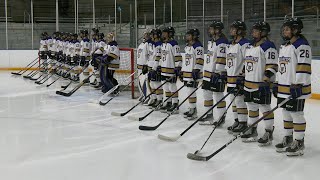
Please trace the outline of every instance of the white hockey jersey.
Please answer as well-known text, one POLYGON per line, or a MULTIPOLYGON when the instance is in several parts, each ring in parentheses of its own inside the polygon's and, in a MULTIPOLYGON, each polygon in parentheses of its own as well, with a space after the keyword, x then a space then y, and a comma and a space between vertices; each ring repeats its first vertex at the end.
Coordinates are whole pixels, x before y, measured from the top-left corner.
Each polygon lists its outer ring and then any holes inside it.
POLYGON ((162 42, 160 41, 158 41, 154 43, 154 45, 152 53, 153 65, 148 67, 152 67, 153 70, 156 70, 158 66, 161 66, 159 65, 161 58, 161 52, 162 42))
POLYGON ((231 42, 231 43, 227 45, 226 52, 226 60, 227 80, 227 86, 230 87, 236 87, 236 81, 238 76, 242 73, 244 65, 244 61, 246 49, 248 47, 249 43, 249 42, 246 38, 242 38, 238 43, 235 43, 231 42))
POLYGON ((269 40, 261 40, 261 41, 254 45, 255 44, 250 44, 247 48, 245 56, 245 79, 244 90, 248 91, 249 92, 257 91, 259 88, 259 84, 264 81, 263 80, 264 75, 267 70, 272 72, 275 76, 276 75, 278 68, 277 60, 278 58, 278 53, 274 44, 274 43, 269 40))
POLYGON ((118 45, 116 41, 111 41, 113 42, 109 42, 104 48, 105 49, 103 53, 103 55, 107 55, 113 58, 113 59, 108 66, 108 69, 113 69, 111 70, 119 69, 120 65, 120 51, 118 45))
POLYGON ((57 39, 57 48, 58 52, 62 52, 63 50, 63 40, 59 39, 57 39))
POLYGON ((80 56, 84 56, 85 57, 90 56, 90 47, 91 49, 90 44, 90 40, 87 38, 83 38, 81 41, 80 46, 81 44, 80 55, 80 56))
POLYGON ((54 38, 56 39, 53 39, 53 51, 54 53, 59 52, 58 49, 58 38, 54 38))
POLYGON ((153 67, 155 62, 154 56, 153 58, 153 54, 155 47, 155 41, 154 43, 151 39, 148 44, 148 54, 149 52, 147 63, 148 68, 150 71, 153 67))
POLYGON ((81 45, 79 41, 78 40, 74 40, 76 41, 73 41, 74 51, 73 56, 79 56, 80 55, 81 45))
POLYGON ((53 42, 53 38, 52 37, 48 37, 47 40, 48 51, 54 52, 55 51, 53 42))
POLYGON ((228 42, 227 38, 223 37, 221 37, 215 41, 213 40, 208 41, 208 50, 206 58, 204 62, 203 73, 203 80, 210 82, 212 74, 213 73, 219 73, 225 71, 226 59, 226 47, 228 43, 228 42))
POLYGON ((39 51, 48 51, 47 40, 40 40, 40 44, 39 51))
POLYGON ((310 45, 306 39, 299 37, 294 43, 290 44, 281 45, 279 53, 279 60, 278 64, 279 68, 279 71, 277 75, 278 87, 278 97, 285 98, 290 97, 290 84, 299 84, 303 85, 302 91, 303 95, 297 99, 305 99, 311 97, 311 64, 312 54, 310 45))
POLYGON ((182 68, 181 70, 183 74, 183 80, 186 81, 193 81, 192 75, 192 71, 195 69, 199 69, 200 71, 201 76, 202 76, 202 72, 204 61, 204 49, 200 41, 196 41, 192 46, 189 46, 189 45, 185 47, 185 57, 182 63, 182 68))
POLYGON ((159 64, 161 67, 161 75, 166 76, 173 76, 175 75, 174 70, 175 67, 181 67, 182 59, 182 57, 180 53, 180 48, 178 44, 175 40, 172 40, 168 42, 163 42, 161 49, 161 59, 159 64))
POLYGON ((68 41, 65 42, 65 52, 67 56, 70 56, 72 53, 72 49, 70 48, 72 43, 68 40, 68 41))
POLYGON ((67 45, 68 47, 69 41, 68 40, 64 40, 62 44, 63 50, 63 54, 67 55, 68 54, 68 50, 67 45))
POLYGON ((97 51, 98 45, 98 41, 95 39, 94 38, 91 42, 91 54, 95 53, 96 49, 97 51))
POLYGON ((149 41, 145 41, 147 42, 143 42, 138 46, 137 53, 137 68, 141 70, 142 70, 144 64, 145 65, 146 65, 149 58, 149 41))
POLYGON ((105 40, 101 40, 97 42, 97 44, 95 54, 104 54, 105 48, 106 45, 105 40))

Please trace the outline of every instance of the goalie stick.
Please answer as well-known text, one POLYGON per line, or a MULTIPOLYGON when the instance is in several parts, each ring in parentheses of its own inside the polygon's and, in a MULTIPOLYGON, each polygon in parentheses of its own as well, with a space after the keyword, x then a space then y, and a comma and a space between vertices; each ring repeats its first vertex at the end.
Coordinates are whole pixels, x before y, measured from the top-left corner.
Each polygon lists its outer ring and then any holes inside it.
MULTIPOLYGON (((157 124, 159 125, 153 126, 142 126, 144 125, 139 126, 139 129, 142 130, 151 131, 155 130, 162 124, 173 114, 174 114, 174 111, 173 111, 167 115, 160 123, 157 124)), ((176 108, 177 109, 185 102, 189 99, 188 98, 192 96, 202 85, 201 85, 198 87, 179 104, 176 108)))
POLYGON ((211 154, 207 156, 202 156, 190 153, 187 156, 187 158, 192 159, 190 160, 203 161, 207 161, 211 159, 214 156, 231 144, 234 141, 240 137, 241 137, 241 135, 253 127, 261 121, 270 114, 276 110, 290 100, 291 97, 289 97, 287 98, 275 107, 269 111, 270 112, 264 114, 264 115, 251 125, 246 128, 242 133, 236 136, 232 139, 217 150, 211 154))
POLYGON ((233 92, 236 87, 234 88, 230 91, 222 98, 218 101, 217 100, 216 104, 211 107, 200 117, 194 122, 186 129, 181 133, 178 135, 171 137, 159 134, 158 137, 158 138, 162 140, 169 141, 173 142, 178 140, 181 137, 187 132, 196 124, 207 114, 221 102, 229 95, 233 92))
MULTIPOLYGON (((112 112, 111 115, 116 116, 125 116, 127 114, 140 104, 142 103, 142 101, 138 101, 140 102, 138 103, 131 108, 125 112, 121 113, 116 112, 112 112)), ((161 87, 169 81, 173 79, 174 77, 174 76, 166 80, 165 81, 165 82, 161 84, 158 88, 154 89, 149 95, 148 94, 146 98, 150 97, 152 94, 156 92, 156 90, 160 89, 161 87)))

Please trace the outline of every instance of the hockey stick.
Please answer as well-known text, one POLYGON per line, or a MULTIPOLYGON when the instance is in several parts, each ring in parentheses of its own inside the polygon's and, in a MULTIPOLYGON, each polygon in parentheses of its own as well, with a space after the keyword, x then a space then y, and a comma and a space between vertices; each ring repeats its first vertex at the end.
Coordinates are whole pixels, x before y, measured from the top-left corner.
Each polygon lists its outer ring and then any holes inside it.
MULTIPOLYGON (((61 76, 58 77, 58 78, 46 86, 48 87, 55 83, 57 81, 61 78, 63 77, 61 76)), ((75 67, 76 66, 73 67, 66 72, 67 73, 74 69, 75 67)), ((70 84, 71 84, 71 83, 70 82, 70 84)))
MULTIPOLYGON (((127 114, 140 104, 143 102, 139 101, 139 103, 138 103, 131 108, 125 112, 121 113, 116 112, 112 112, 111 115, 116 116, 125 116, 127 114)), ((165 81, 165 82, 161 84, 158 88, 153 91, 148 95, 147 95, 146 99, 147 98, 150 96, 159 89, 165 84, 174 78, 174 76, 166 80, 165 81)))
MULTIPOLYGON (((90 66, 87 64, 84 66, 83 66, 79 73, 75 74, 78 76, 85 70, 90 66)), ((73 81, 74 80, 70 80, 70 81, 67 85, 63 85, 60 87, 64 90, 68 88, 71 84, 73 81)), ((71 70, 75 68, 77 66, 75 66, 71 68, 71 70)), ((68 70, 67 74, 69 72, 68 70)))
POLYGON ((94 72, 85 79, 73 89, 69 92, 68 93, 60 91, 56 91, 56 94, 68 97, 72 95, 73 94, 85 84, 90 78, 92 76, 96 73, 94 72))
POLYGON ((189 153, 187 156, 187 158, 192 159, 190 160, 203 161, 207 161, 211 159, 214 156, 231 144, 234 141, 240 137, 241 137, 241 135, 253 127, 261 121, 270 114, 272 113, 280 107, 290 100, 291 97, 289 97, 287 98, 275 107, 269 111, 270 112, 264 114, 264 115, 251 125, 246 128, 242 133, 236 136, 228 142, 213 153, 208 156, 201 156, 194 154, 189 153))
MULTIPOLYGON (((21 73, 19 74, 22 75, 23 74, 30 69, 39 62, 36 62, 33 64, 28 68, 21 73)), ((31 74, 37 70, 32 70, 31 72, 25 76, 22 77, 27 78, 29 78, 29 76, 31 74), (28 77, 26 77, 27 75, 28 77)))
MULTIPOLYGON (((40 80, 35 82, 35 83, 40 85, 44 83, 48 80, 53 76, 56 74, 52 73, 49 77, 49 74, 45 77, 40 80), (42 81, 44 82, 41 82, 42 81)), ((60 64, 57 68, 57 69, 62 67, 63 65, 64 64, 60 64)))
POLYGON ((33 78, 34 76, 41 72, 41 64, 43 68, 44 67, 46 66, 43 64, 48 63, 48 64, 51 63, 52 60, 47 61, 49 62, 44 62, 39 65, 39 70, 36 70, 36 72, 30 76, 26 78, 29 78, 31 80, 37 80, 43 76, 44 74, 45 73, 41 74, 38 78, 33 78))
MULTIPOLYGON (((110 98, 108 101, 104 102, 102 102, 103 98, 109 95, 117 89, 120 85, 121 84, 125 82, 126 80, 130 79, 133 75, 137 73, 137 71, 136 71, 133 73, 125 79, 124 79, 122 83, 119 83, 119 84, 115 86, 107 92, 100 97, 98 101, 98 102, 101 106, 105 106, 107 104, 113 99, 116 97, 114 97, 110 98)), ((119 91, 118 91, 116 95, 117 95, 128 87, 128 86, 142 75, 142 73, 140 73, 137 77, 132 80, 123 88, 119 91)))
MULTIPOLYGON (((238 90, 231 102, 230 102, 228 106, 224 112, 223 114, 218 121, 217 125, 218 124, 220 124, 225 117, 229 108, 230 108, 232 104, 235 100, 240 91, 241 90, 238 90)), ((206 144, 215 130, 218 126, 215 126, 207 139, 202 146, 200 150, 196 150, 194 154, 198 154, 203 148, 206 144)), ((191 154, 190 152, 189 154, 191 154)))
MULTIPOLYGON (((157 125, 155 126, 142 126, 144 125, 139 126, 139 129, 142 130, 151 131, 155 130, 162 124, 173 114, 174 114, 174 111, 170 113, 157 125)), ((190 98, 188 97, 190 97, 203 85, 201 85, 198 87, 183 100, 176 108, 176 110, 185 102, 190 98)))
POLYGON ((181 86, 178 90, 173 93, 168 97, 161 103, 155 108, 150 111, 145 115, 141 117, 137 117, 129 116, 128 119, 132 120, 141 121, 148 117, 149 115, 155 111, 156 111, 156 109, 162 105, 167 101, 173 96, 179 92, 182 88, 186 86, 184 83, 183 86, 181 86))
MULTIPOLYGON (((37 56, 34 60, 27 65, 26 65, 24 69, 23 67, 23 69, 18 72, 11 72, 11 74, 16 75, 21 75, 24 73, 20 73, 25 70, 26 67, 27 68, 33 63, 38 60, 38 58, 37 56)), ((31 68, 33 66, 32 64, 31 68)))
POLYGON ((229 95, 233 92, 236 87, 235 87, 230 91, 214 105, 209 109, 200 117, 186 129, 181 133, 178 135, 171 137, 159 134, 158 137, 159 139, 167 141, 176 141, 181 137, 187 132, 196 124, 207 114, 221 102, 229 95))

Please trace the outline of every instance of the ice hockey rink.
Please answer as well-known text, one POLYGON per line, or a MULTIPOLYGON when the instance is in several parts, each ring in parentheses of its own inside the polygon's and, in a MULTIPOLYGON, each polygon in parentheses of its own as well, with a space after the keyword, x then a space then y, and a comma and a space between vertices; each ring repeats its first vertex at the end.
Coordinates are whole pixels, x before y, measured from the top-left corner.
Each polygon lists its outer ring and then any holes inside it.
MULTIPOLYGON (((61 85, 68 81, 60 81, 53 87, 48 88, 34 84, 32 81, 10 75, 9 72, 0 72, 0 79, 0 150, 0 180, 129 180, 209 180, 216 179, 223 180, 258 179, 262 180, 311 179, 318 179, 318 173, 320 158, 319 130, 320 101, 311 99, 307 100, 305 111, 307 122, 307 128, 305 142, 306 147, 304 156, 288 158, 285 154, 280 154, 275 152, 274 144, 282 140, 282 122, 281 111, 277 110, 275 114, 275 128, 273 146, 267 147, 259 147, 256 143, 246 144, 239 139, 211 159, 206 162, 193 161, 187 158, 187 153, 192 153, 200 148, 212 130, 212 127, 196 125, 176 142, 166 142, 157 138, 158 134, 172 135, 179 134, 193 122, 185 120, 181 115, 174 115, 155 131, 147 132, 138 129, 138 125, 157 125, 166 115, 159 112, 155 112, 142 122, 130 120, 126 117, 117 117, 111 116, 111 112, 124 112, 139 101, 130 98, 129 94, 125 92, 105 106, 100 106, 91 102, 98 99, 102 93, 90 87, 83 87, 70 97, 65 97, 54 94, 61 85)), ((226 127, 234 122, 228 112, 226 125, 216 130, 202 152, 203 155, 209 155, 233 138, 226 132, 226 127)), ((135 116, 142 116, 150 110, 141 104, 128 115, 135 116)), ((197 91, 198 99, 198 107, 202 105, 201 90, 197 91)), ((259 127, 259 136, 263 131, 263 122, 259 127)), ((180 101, 187 95, 181 91, 180 101)), ((199 116, 204 111, 200 108, 199 116)), ((187 107, 183 106, 182 111, 187 107)))

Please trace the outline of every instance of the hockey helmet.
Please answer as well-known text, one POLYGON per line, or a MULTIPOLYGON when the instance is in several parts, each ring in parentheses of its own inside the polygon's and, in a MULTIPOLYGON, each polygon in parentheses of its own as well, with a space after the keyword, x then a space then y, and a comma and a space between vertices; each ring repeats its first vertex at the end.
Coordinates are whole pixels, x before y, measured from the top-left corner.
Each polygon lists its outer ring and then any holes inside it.
POLYGON ((173 27, 169 26, 165 28, 164 28, 162 32, 167 32, 169 36, 169 37, 173 37, 175 33, 175 31, 173 27))
POLYGON ((194 28, 195 29, 189 29, 186 33, 186 34, 190 34, 191 35, 196 39, 198 39, 200 35, 200 31, 198 29, 194 28))
POLYGON ((262 37, 266 37, 269 33, 270 31, 270 27, 269 23, 268 23, 264 21, 258 21, 254 23, 252 27, 252 29, 256 29, 260 31, 261 31, 261 35, 262 37))
POLYGON ((297 30, 297 34, 300 34, 302 31, 303 27, 303 23, 300 18, 290 18, 286 19, 283 23, 283 26, 282 27, 288 26, 289 27, 292 29, 296 29, 297 30))

